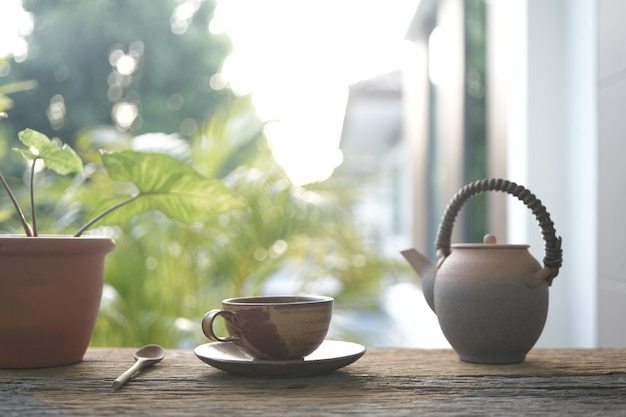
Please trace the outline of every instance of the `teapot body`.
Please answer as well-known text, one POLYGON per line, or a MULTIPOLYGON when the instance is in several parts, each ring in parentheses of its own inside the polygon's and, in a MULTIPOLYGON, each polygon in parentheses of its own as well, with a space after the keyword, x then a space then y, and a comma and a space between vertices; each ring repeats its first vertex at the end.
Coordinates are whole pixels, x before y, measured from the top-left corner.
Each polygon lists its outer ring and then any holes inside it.
POLYGON ((562 265, 562 239, 558 236, 548 212, 539 199, 523 186, 503 179, 493 178, 475 181, 462 187, 453 197, 444 212, 435 241, 437 257, 436 265, 413 248, 400 252, 422 278, 423 293, 430 307, 436 313, 442 331, 459 356, 461 360, 480 363, 513 363, 523 361, 527 353, 534 345, 543 331, 548 309, 548 290, 562 265), (524 203, 532 212, 539 224, 544 242, 544 252, 543 267, 529 254, 528 245, 497 245, 495 235, 485 235, 482 244, 450 244, 454 222, 464 203, 472 197, 488 191, 499 191, 508 193, 524 203))
POLYGON ((543 267, 528 253, 528 245, 462 244, 452 246, 451 252, 439 266, 434 286, 434 306, 442 331, 459 356, 461 360, 480 363, 511 363, 522 362, 541 334, 546 320, 548 308, 548 281, 537 278, 543 267))

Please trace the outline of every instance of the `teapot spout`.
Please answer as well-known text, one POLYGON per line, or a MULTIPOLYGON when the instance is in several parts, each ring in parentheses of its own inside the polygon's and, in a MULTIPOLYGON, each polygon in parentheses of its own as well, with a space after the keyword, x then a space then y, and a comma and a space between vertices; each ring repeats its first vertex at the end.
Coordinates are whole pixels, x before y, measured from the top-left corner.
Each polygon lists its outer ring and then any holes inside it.
POLYGON ((426 257, 414 249, 409 249, 400 252, 403 256, 418 274, 422 282, 422 291, 427 302, 431 309, 435 312, 434 297, 434 286, 437 269, 437 266, 426 257))

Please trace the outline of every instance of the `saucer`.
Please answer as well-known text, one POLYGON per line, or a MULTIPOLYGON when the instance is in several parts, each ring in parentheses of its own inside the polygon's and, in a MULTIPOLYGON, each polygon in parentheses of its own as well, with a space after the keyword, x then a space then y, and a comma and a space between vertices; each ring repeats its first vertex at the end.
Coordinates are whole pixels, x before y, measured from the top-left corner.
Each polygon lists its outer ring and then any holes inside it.
POLYGON ((359 344, 349 342, 326 340, 317 350, 302 359, 288 360, 276 360, 254 359, 247 354, 232 342, 214 342, 197 346, 194 350, 195 355, 204 362, 218 369, 243 376, 254 377, 302 377, 318 375, 330 372, 346 366, 358 360, 366 351, 365 347, 359 344))

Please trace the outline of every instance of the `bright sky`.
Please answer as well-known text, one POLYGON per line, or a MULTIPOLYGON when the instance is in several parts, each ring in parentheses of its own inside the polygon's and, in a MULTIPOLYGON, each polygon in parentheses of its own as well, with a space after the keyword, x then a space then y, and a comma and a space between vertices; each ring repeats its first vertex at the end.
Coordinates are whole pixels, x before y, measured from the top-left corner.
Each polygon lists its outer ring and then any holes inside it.
POLYGON ((223 71, 235 91, 253 94, 254 103, 262 119, 280 121, 268 127, 267 135, 273 146, 275 156, 296 184, 326 179, 343 158, 338 148, 349 84, 401 68, 405 32, 420 0, 320 0, 313 2, 286 0, 221 0, 211 27, 212 32, 226 31, 233 41, 234 53, 225 63, 223 71))
POLYGON ((33 28, 33 23, 31 17, 21 8, 21 0, 3 0, 0 9, 0 59, 9 55, 14 56, 16 60, 25 59, 28 48, 26 42, 23 37, 31 32, 33 28))
MULTIPOLYGON (((268 124, 267 135, 279 163, 283 166, 294 183, 299 184, 326 179, 341 162, 342 156, 338 148, 349 84, 401 68, 404 34, 420 0, 319 0, 312 2, 289 0, 220 0, 210 30, 215 33, 227 32, 233 42, 234 52, 224 65, 223 73, 235 91, 244 94, 251 93, 260 118, 277 122, 268 124)), ((0 57, 13 53, 18 56, 27 50, 20 39, 19 32, 26 33, 32 30, 32 21, 21 11, 20 0, 2 0, 0 16, 0 57)), ((178 0, 190 4, 198 0, 178 0)))

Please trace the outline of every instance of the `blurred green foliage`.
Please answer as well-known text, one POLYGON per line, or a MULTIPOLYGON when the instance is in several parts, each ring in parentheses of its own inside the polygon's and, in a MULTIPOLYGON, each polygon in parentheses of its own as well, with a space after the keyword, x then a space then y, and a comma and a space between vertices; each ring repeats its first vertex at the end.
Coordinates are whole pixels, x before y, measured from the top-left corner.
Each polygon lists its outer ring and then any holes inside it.
POLYGON ((90 127, 113 124, 112 110, 117 102, 131 103, 139 108, 139 116, 129 129, 133 133, 156 132, 177 132, 187 124, 186 133, 192 133, 194 124, 199 125, 233 97, 228 89, 215 89, 211 87, 211 77, 217 73, 231 48, 228 37, 209 34, 208 27, 215 6, 213 1, 188 2, 200 7, 187 19, 176 19, 177 8, 183 3, 172 0, 95 0, 91 1, 71 0, 54 1, 42 0, 24 0, 23 7, 34 15, 35 27, 29 38, 29 56, 24 62, 13 63, 5 82, 36 80, 38 84, 37 90, 13 95, 14 107, 9 113, 13 134, 26 128, 38 130, 53 138, 56 134, 71 142, 80 130, 90 127), (65 108, 63 118, 50 125, 50 103, 61 98, 65 108), (127 75, 115 63, 120 52, 133 58, 136 69, 127 75))
MULTIPOLYGON (((270 291, 291 292, 322 292, 336 297, 338 307, 359 311, 376 310, 383 279, 394 273, 395 265, 383 260, 362 242, 350 211, 350 199, 356 197, 350 187, 330 181, 303 187, 294 187, 274 160, 262 134, 261 125, 246 108, 217 115, 190 142, 193 166, 204 175, 222 180, 247 202, 247 210, 230 212, 189 227, 181 227, 156 212, 137 217, 116 232, 118 247, 107 259, 105 296, 93 341, 94 345, 138 345, 155 342, 168 346, 190 346, 205 340, 199 325, 201 317, 208 309, 220 306, 221 299, 270 291), (268 283, 275 280, 277 284, 268 288, 268 283)), ((344 334, 346 339, 363 340, 364 335, 344 334)))
MULTIPOLYGON (((100 175, 96 148, 114 149, 146 146, 182 159, 205 177, 223 180, 246 204, 246 209, 208 218, 190 226, 178 223, 155 211, 138 215, 122 226, 101 226, 92 232, 114 236, 118 247, 107 257, 103 301, 92 343, 96 346, 135 346, 155 342, 167 347, 188 347, 206 340, 198 326, 203 313, 218 306, 222 298, 271 292, 314 292, 335 296, 337 315, 380 310, 380 290, 399 268, 364 245, 351 210, 358 193, 356 185, 342 182, 340 177, 301 187, 294 186, 274 158, 263 134, 263 124, 256 118, 249 98, 237 98, 227 89, 210 89, 210 78, 216 74, 230 47, 227 37, 210 35, 207 28, 214 6, 211 1, 202 1, 183 32, 173 34, 172 17, 178 2, 171 0, 109 0, 48 2, 41 0, 26 0, 23 5, 35 14, 35 30, 30 41, 32 57, 13 66, 5 84, 31 79, 39 84, 35 91, 10 94, 13 106, 8 113, 9 119, 0 122, 0 150, 10 148, 16 132, 29 127, 71 142, 86 163, 84 176, 60 177, 47 171, 37 176, 39 227, 42 232, 68 233, 76 229, 104 196, 113 195, 121 186, 100 175), (123 81, 121 95, 111 98, 111 74, 115 72, 108 55, 118 47, 128 54, 137 40, 144 44, 138 69, 123 81), (117 99, 131 101, 138 106, 140 119, 126 130, 116 126, 110 114, 117 99), (53 126, 47 114, 52 96, 63 95, 66 111, 62 124, 53 126), (196 129, 181 129, 190 118, 195 123, 196 129), (146 132, 165 132, 150 136, 146 132)), ((23 162, 16 153, 0 154, 3 172, 21 202, 29 198, 22 176, 23 162)), ((0 194, 0 233, 22 233, 5 196, 0 194)), ((334 320, 336 330, 347 340, 366 342, 367 335, 354 330, 349 320, 334 320)))

